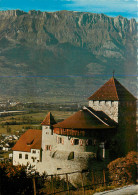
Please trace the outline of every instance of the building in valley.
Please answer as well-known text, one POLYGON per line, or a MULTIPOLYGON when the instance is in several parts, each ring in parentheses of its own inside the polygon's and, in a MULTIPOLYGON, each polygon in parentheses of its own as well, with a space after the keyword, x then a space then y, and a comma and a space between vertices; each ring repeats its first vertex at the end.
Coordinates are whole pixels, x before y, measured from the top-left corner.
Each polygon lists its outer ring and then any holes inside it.
MULTIPOLYGON (((49 174, 63 173, 68 172, 81 170, 91 168, 92 164, 92 159, 103 159, 109 156, 109 150, 111 155, 123 156, 128 152, 132 150, 136 150, 136 98, 124 87, 113 77, 108 81, 99 89, 91 96, 88 98, 89 102, 88 107, 84 106, 82 109, 63 121, 58 123, 55 122, 54 118, 50 112, 48 114, 42 123, 42 132, 38 130, 28 130, 19 140, 13 149, 13 164, 15 165, 27 162, 22 159, 17 159, 21 153, 23 157, 27 154, 30 160, 30 164, 34 163, 33 160, 33 150, 35 149, 37 154, 39 154, 38 157, 35 162, 37 161, 36 170, 41 173, 45 172, 49 174), (35 140, 25 137, 29 131, 35 131, 40 135, 38 136, 40 139, 42 133, 42 137, 41 141, 37 137, 39 145, 34 143, 36 142, 31 142, 31 140, 35 140), (21 140, 23 140, 23 144, 22 148, 16 146, 20 146, 21 140), (40 154, 42 148, 42 157, 40 154), (26 144, 30 143, 30 147, 26 144), (28 138, 30 141, 29 143, 28 138)), ((32 136, 29 133, 28 136, 32 136)))

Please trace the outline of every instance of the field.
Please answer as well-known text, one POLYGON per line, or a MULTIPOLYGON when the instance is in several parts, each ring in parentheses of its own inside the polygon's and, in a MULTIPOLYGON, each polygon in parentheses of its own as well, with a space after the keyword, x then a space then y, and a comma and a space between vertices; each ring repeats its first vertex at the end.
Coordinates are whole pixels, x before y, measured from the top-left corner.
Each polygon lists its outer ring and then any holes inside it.
MULTIPOLYGON (((41 129, 41 123, 44 119, 49 111, 40 111, 36 112, 32 112, 34 113, 28 112, 20 114, 13 114, 9 116, 1 116, 0 119, 0 133, 3 134, 15 134, 19 131, 20 132, 31 128, 32 129, 41 129)), ((54 117, 57 122, 62 120, 72 115, 75 112, 67 111, 52 111, 52 113, 54 117)))

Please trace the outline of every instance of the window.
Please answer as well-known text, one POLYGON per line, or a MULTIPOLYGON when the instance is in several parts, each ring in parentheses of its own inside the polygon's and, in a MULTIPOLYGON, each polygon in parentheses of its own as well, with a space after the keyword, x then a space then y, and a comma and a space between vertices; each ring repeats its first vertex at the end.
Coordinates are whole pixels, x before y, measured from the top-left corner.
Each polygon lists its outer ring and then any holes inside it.
POLYGON ((51 145, 45 145, 45 151, 50 150, 50 152, 52 148, 51 145))
POLYGON ((46 148, 46 150, 49 150, 49 145, 47 145, 46 148))
POLYGON ((59 143, 62 143, 62 138, 59 138, 59 143))
POLYGON ((70 152, 69 157, 68 155, 68 160, 70 160, 74 159, 74 152, 70 152))
POLYGON ((88 141, 88 145, 91 146, 92 144, 92 140, 90 138, 88 141))
POLYGON ((28 159, 28 154, 25 154, 25 159, 28 159))
POLYGON ((34 163, 36 158, 36 157, 31 157, 33 161, 34 163))
POLYGON ((19 159, 22 159, 22 154, 19 154, 19 159))
POLYGON ((97 142, 95 138, 93 141, 93 145, 96 146, 96 142, 97 142))
POLYGON ((78 145, 79 143, 79 139, 74 139, 74 145, 78 145))
POLYGON ((61 170, 63 168, 57 168, 57 170, 61 170))
POLYGON ((34 141, 34 139, 28 142, 27 141, 27 145, 32 145, 34 141))
POLYGON ((60 137, 57 137, 57 143, 59 144, 61 144, 59 143, 64 144, 64 138, 60 137))
POLYGON ((36 153, 36 150, 33 150, 32 153, 36 153))

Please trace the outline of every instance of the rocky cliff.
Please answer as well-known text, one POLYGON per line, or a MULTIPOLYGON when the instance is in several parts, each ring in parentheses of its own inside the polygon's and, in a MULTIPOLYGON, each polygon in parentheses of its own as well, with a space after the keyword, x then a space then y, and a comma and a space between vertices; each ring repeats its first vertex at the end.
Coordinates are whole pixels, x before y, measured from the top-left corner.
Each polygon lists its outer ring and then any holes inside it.
POLYGON ((0 80, 1 92, 1 96, 6 95, 20 97, 44 97, 48 99, 48 97, 53 97, 52 101, 58 97, 60 99, 72 101, 79 99, 80 100, 88 96, 111 76, 114 69, 116 72, 116 76, 120 77, 120 81, 124 84, 136 95, 136 61, 137 61, 136 56, 136 22, 133 18, 129 20, 120 16, 113 18, 102 14, 98 14, 79 12, 63 11, 51 12, 29 11, 28 13, 18 10, 10 10, 8 11, 0 11, 0 19, 1 23, 0 28, 0 69, 1 75, 0 80), (125 77, 124 75, 130 75, 125 77))

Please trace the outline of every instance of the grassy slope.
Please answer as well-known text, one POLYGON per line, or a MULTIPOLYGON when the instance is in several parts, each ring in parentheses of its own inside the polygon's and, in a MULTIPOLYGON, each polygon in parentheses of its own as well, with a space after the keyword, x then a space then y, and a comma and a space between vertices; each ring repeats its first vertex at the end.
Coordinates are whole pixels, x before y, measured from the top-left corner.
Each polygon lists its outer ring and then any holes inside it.
MULTIPOLYGON (((43 111, 41 112, 35 113, 31 113, 19 114, 12 116, 0 117, 0 133, 3 133, 7 134, 7 126, 5 123, 7 122, 11 123, 12 122, 16 122, 21 124, 13 125, 8 125, 11 129, 11 133, 8 133, 9 134, 13 134, 17 131, 21 131, 22 129, 31 128, 33 129, 40 128, 41 123, 46 116, 49 111, 43 111), (27 121, 27 124, 23 124, 26 123, 27 121)), ((52 111, 53 116, 54 116, 56 121, 58 121, 64 119, 73 114, 73 112, 67 111, 52 111)))

